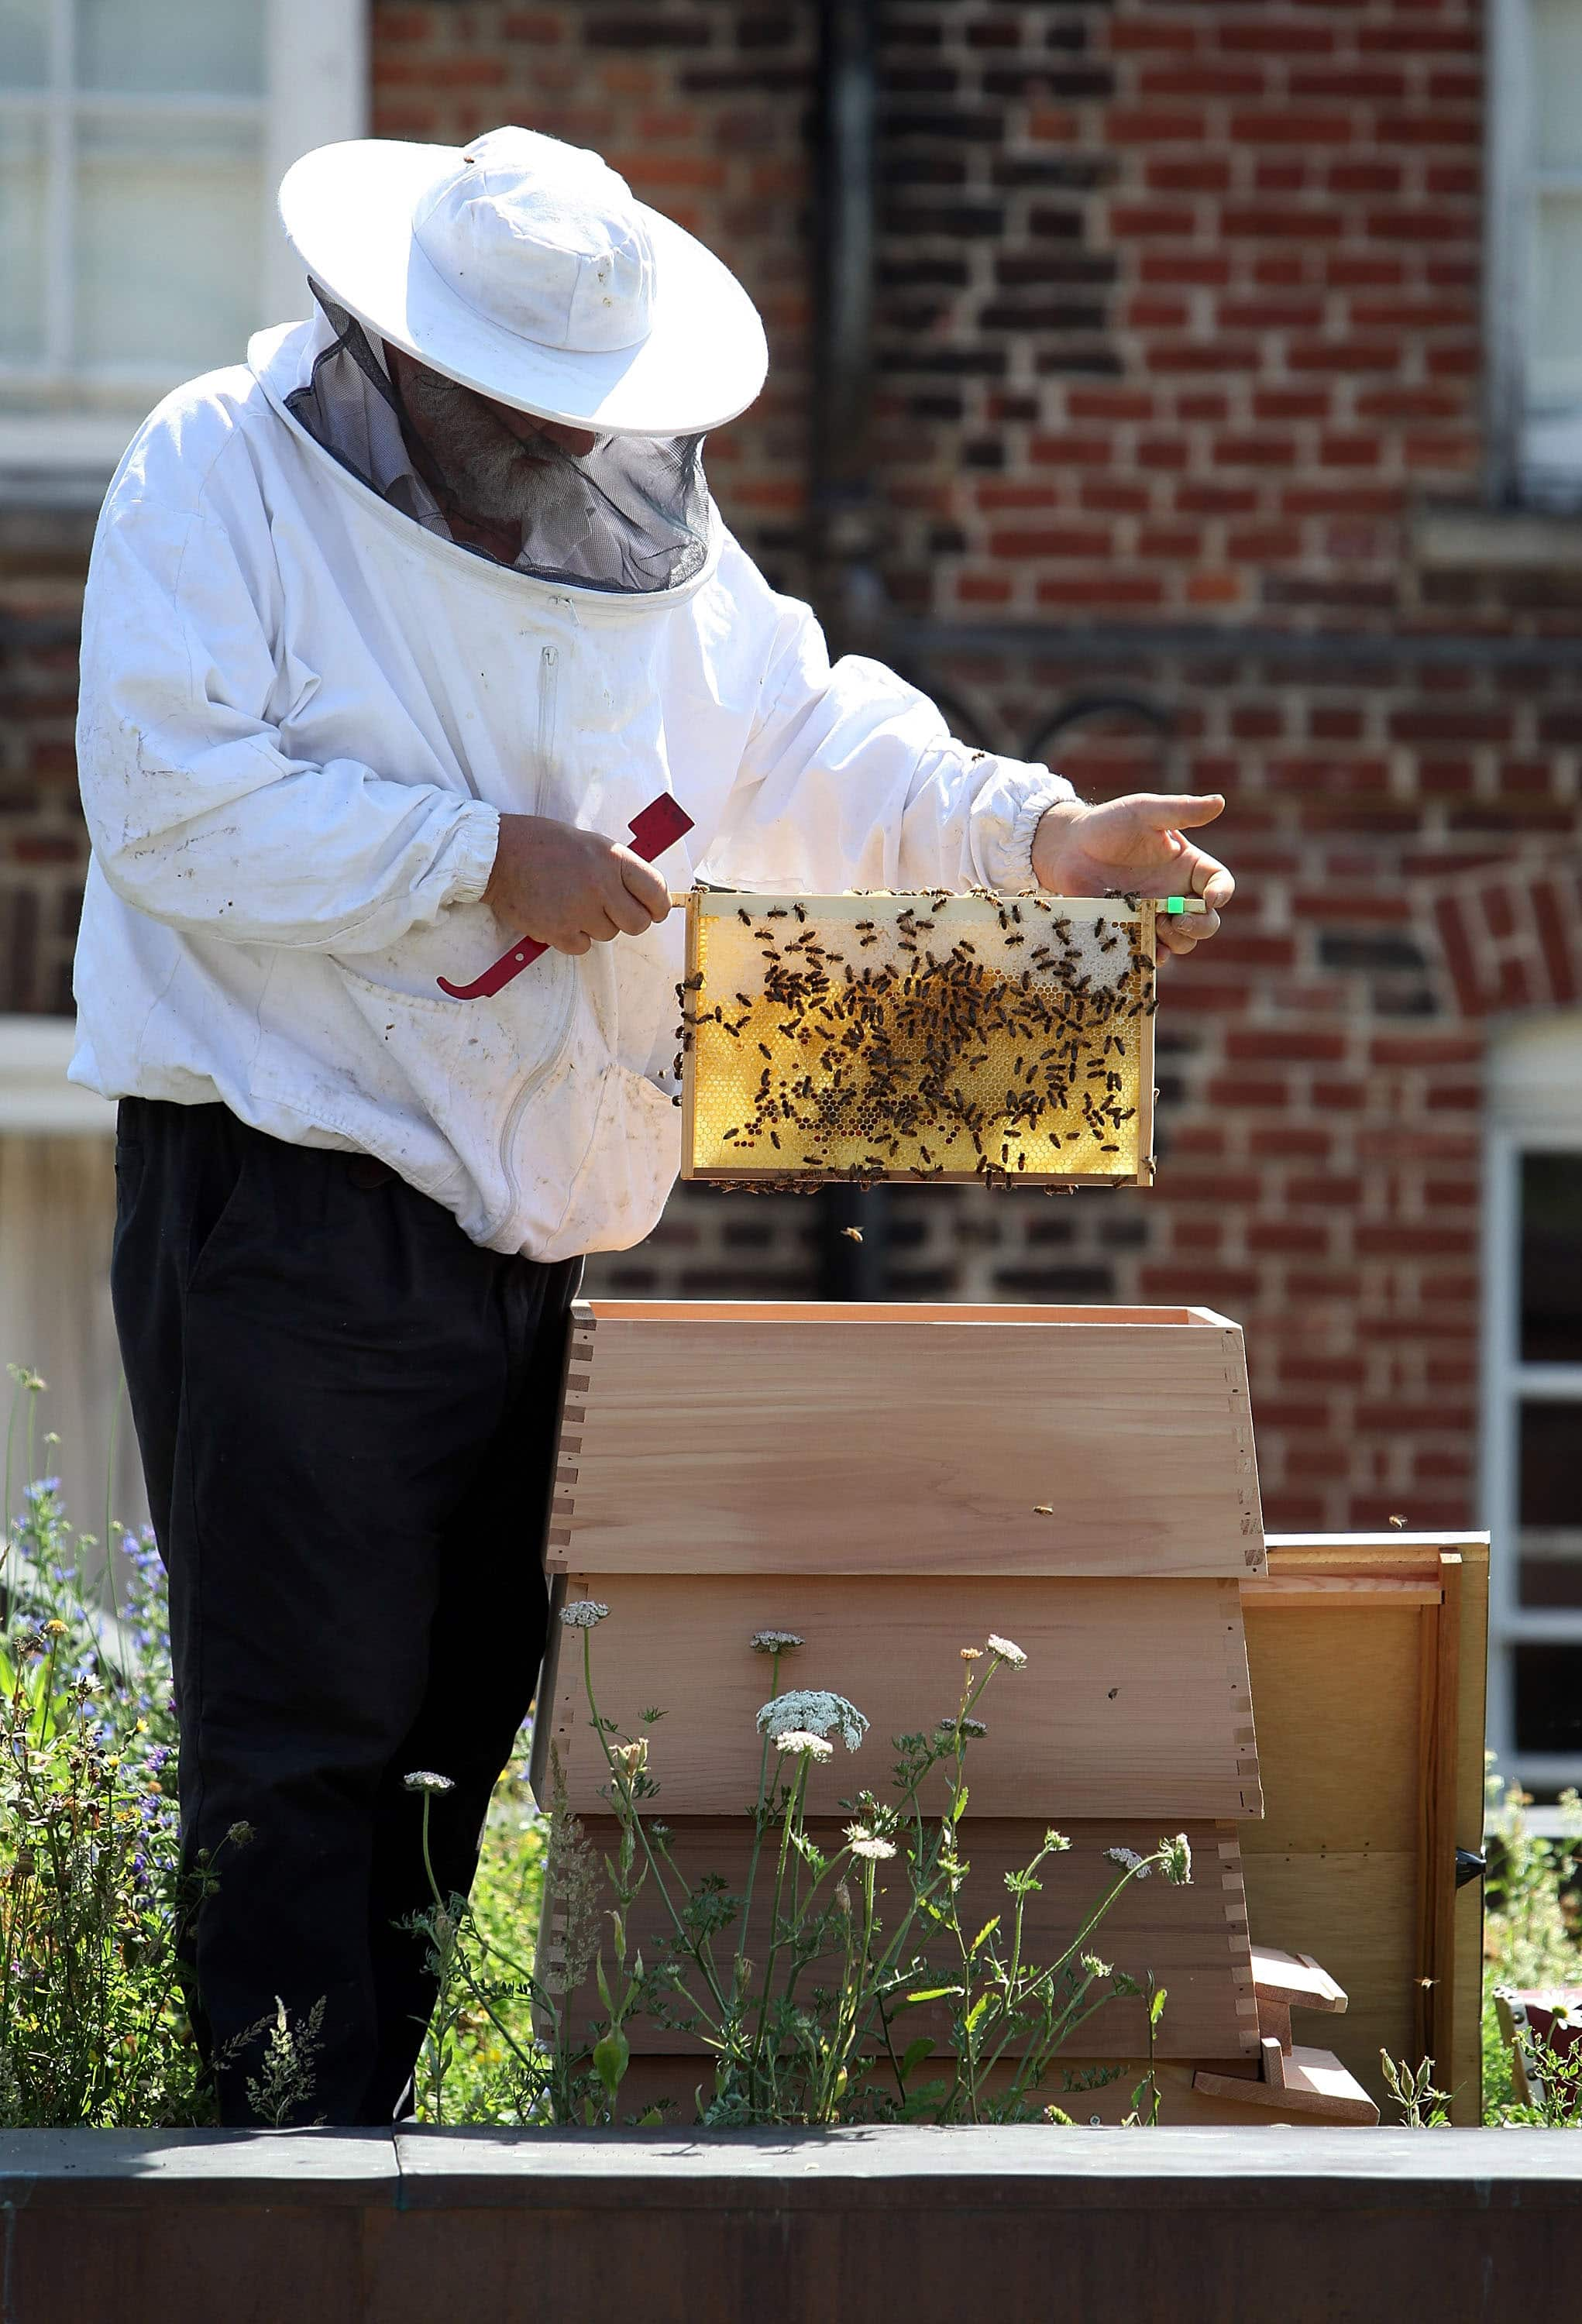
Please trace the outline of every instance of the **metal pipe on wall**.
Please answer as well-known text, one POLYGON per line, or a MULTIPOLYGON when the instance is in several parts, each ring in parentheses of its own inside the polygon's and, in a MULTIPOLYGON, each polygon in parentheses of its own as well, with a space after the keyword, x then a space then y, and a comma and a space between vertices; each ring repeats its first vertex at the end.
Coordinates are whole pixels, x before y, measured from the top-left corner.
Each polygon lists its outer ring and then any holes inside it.
MULTIPOLYGON (((814 279, 810 514, 813 597, 834 655, 876 650, 887 624, 887 608, 876 563, 876 521, 870 472, 874 362, 877 79, 875 0, 819 0, 819 56, 813 134, 813 263, 814 279)), ((836 1186, 819 1195, 819 1288, 825 1298, 857 1300, 881 1297, 885 1286, 886 1194, 836 1186)))

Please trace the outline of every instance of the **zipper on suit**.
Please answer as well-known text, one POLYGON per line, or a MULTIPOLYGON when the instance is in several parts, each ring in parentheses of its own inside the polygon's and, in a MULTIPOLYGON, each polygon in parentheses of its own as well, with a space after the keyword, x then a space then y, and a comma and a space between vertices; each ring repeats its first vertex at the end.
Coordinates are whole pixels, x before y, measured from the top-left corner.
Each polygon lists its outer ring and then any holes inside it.
POLYGON ((552 768, 558 705, 560 658, 559 647, 549 642, 541 649, 536 750, 536 765, 541 808, 544 801, 552 768))
MULTIPOLYGON (((510 1215, 514 1216, 521 1207, 522 1189, 514 1161, 514 1148, 523 1113, 534 1093, 559 1059, 561 1038, 574 1007, 578 986, 575 973, 559 980, 562 986, 560 1023, 543 1054, 543 1062, 524 1078, 513 1098, 502 1133, 499 1150, 503 1170, 510 1194, 510 1215)), ((553 642, 541 647, 535 761, 538 810, 545 807, 554 762, 559 692, 560 650, 553 642)))

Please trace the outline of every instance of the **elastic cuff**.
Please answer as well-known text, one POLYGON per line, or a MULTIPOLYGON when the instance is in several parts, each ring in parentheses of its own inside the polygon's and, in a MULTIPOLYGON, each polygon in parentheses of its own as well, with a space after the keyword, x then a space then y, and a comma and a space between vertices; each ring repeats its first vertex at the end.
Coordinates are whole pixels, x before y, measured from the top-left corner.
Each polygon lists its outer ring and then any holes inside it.
POLYGON ((497 809, 481 801, 469 802, 458 817, 452 846, 451 875, 447 899, 448 903, 471 903, 481 899, 494 870, 499 842, 500 815, 497 809))
POLYGON ((1004 835, 993 848, 992 877, 987 883, 999 893, 1032 893, 1038 887, 1032 866, 1032 844, 1041 820, 1049 807, 1075 798, 1074 788, 1065 778, 1042 768, 1016 793, 1013 811, 1004 828, 1004 835))

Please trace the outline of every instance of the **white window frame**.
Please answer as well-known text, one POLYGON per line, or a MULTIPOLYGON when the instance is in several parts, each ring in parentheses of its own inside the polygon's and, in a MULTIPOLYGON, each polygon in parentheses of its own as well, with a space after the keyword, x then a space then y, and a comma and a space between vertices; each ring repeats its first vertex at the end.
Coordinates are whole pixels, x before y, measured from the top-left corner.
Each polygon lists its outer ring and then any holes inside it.
POLYGON ((1540 173, 1535 164, 1534 70, 1530 0, 1489 0, 1485 39, 1485 334, 1491 497, 1502 503, 1582 510, 1582 404, 1546 423, 1534 419, 1528 388, 1531 271, 1531 208, 1539 191, 1571 189, 1582 193, 1582 170, 1540 173))
POLYGON ((1525 1609, 1520 1603, 1519 1413, 1523 1400, 1582 1398, 1582 1363, 1523 1363, 1520 1348, 1520 1178, 1522 1157, 1528 1150, 1582 1152, 1582 1010, 1556 1010, 1505 1022, 1492 1031, 1488 1061, 1483 1315, 1482 1513, 1492 1536, 1488 1738, 1503 1775, 1531 1789, 1550 1791, 1582 1782, 1582 1754, 1519 1754, 1515 1746, 1514 1653, 1520 1643, 1548 1642, 1582 1646, 1582 1609, 1525 1609))
MULTIPOLYGON (((264 126, 264 205, 260 221, 264 306, 257 325, 304 314, 309 299, 300 268, 285 243, 275 211, 274 190, 291 162, 319 144, 366 134, 369 98, 368 0, 256 0, 267 12, 265 44, 266 90, 258 97, 142 93, 124 100, 112 96, 81 99, 72 91, 72 0, 51 0, 52 90, 41 95, 0 92, 0 107, 64 114, 79 106, 150 115, 222 117, 229 112, 264 126)), ((100 489, 134 431, 139 415, 130 406, 140 398, 144 410, 180 381, 180 374, 125 374, 130 401, 125 413, 0 412, 0 499, 39 498, 41 486, 74 497, 74 489, 100 489)), ((57 134, 51 139, 51 202, 47 270, 48 338, 53 350, 63 347, 70 298, 71 188, 67 139, 57 134)), ((33 367, 0 366, 0 374, 26 383, 33 367)), ((50 381, 41 374, 40 392, 47 402, 50 381)))

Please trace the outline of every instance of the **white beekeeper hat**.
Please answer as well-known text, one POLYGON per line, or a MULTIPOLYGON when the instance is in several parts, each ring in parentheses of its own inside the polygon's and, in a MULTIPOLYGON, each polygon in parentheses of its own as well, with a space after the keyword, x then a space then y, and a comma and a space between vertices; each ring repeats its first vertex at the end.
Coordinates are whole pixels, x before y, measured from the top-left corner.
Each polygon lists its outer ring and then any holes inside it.
POLYGON ((313 281, 378 337, 488 398, 538 416, 606 432, 666 437, 699 433, 732 419, 758 395, 768 364, 763 326, 751 300, 726 266, 684 229, 634 198, 624 181, 595 153, 522 127, 502 127, 459 148, 374 139, 325 145, 297 161, 283 179, 278 201, 287 238, 313 281))

